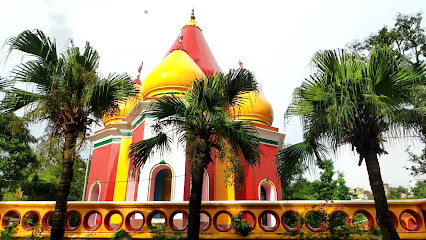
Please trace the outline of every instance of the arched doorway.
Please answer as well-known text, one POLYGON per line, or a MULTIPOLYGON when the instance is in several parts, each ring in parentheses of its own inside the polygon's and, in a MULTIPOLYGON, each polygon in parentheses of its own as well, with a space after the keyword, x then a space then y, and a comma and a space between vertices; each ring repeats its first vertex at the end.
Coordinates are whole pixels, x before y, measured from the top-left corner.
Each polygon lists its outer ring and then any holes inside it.
POLYGON ((261 181, 261 182, 259 185, 259 200, 264 201, 276 201, 277 199, 276 189, 274 185, 271 181, 264 179, 266 180, 261 181))
POLYGON ((172 201, 173 176, 173 172, 171 168, 168 164, 158 164, 152 169, 151 174, 149 192, 149 201, 172 201))
POLYGON ((89 196, 88 200, 91 201, 99 201, 100 195, 100 183, 98 181, 94 181, 90 189, 89 196))
MULTIPOLYGON (((90 189, 89 196, 89 201, 99 201, 100 197, 101 186, 99 181, 95 181, 92 185, 90 189)), ((88 224, 92 226, 95 225, 98 219, 97 218, 97 214, 91 214, 88 220, 88 224)))
MULTIPOLYGON (((277 199, 276 189, 273 183, 267 179, 264 179, 259 185, 259 200, 262 201, 276 201, 277 199)), ((276 221, 275 217, 271 216, 273 215, 269 213, 264 215, 263 215, 262 219, 261 224, 267 227, 275 226, 276 222, 276 221)))
POLYGON ((209 177, 207 171, 204 171, 203 177, 203 181, 202 196, 202 201, 209 201, 209 177))

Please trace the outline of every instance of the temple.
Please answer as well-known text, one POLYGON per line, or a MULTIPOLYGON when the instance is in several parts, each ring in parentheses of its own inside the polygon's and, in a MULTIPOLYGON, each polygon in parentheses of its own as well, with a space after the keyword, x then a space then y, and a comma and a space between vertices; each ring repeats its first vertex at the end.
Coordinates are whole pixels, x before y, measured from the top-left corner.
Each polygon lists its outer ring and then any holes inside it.
MULTIPOLYGON (((65 226, 65 239, 116 239, 118 231, 127 231, 133 239, 153 239, 152 226, 163 224, 172 231, 186 231, 188 224, 188 204, 191 182, 185 147, 176 143, 171 147, 171 151, 153 154, 143 168, 133 172, 128 154, 130 144, 152 137, 153 118, 145 113, 152 101, 166 94, 182 94, 190 87, 193 79, 211 75, 222 71, 217 62, 192 14, 189 23, 183 27, 164 58, 144 79, 140 79, 140 67, 138 76, 134 81, 134 87, 139 89, 138 95, 120 103, 120 111, 107 111, 103 119, 104 128, 96 132, 89 138, 94 146, 85 196, 85 201, 68 202, 65 226)), ((324 210, 329 216, 343 216, 334 214, 346 214, 345 222, 348 226, 357 223, 361 228, 356 228, 357 233, 362 231, 369 233, 378 227, 375 204, 373 200, 308 201, 292 200, 281 201, 281 186, 276 172, 275 157, 284 140, 284 134, 278 133, 278 129, 273 126, 273 108, 260 92, 248 92, 245 102, 231 113, 234 120, 249 120, 255 125, 259 136, 261 160, 258 166, 250 167, 243 161, 245 180, 244 186, 238 189, 226 184, 225 164, 214 159, 205 171, 202 198, 203 202, 200 214, 200 239, 241 239, 242 235, 233 228, 231 217, 239 215, 249 223, 252 232, 244 239, 285 239, 303 236, 324 239, 329 229, 326 221, 322 216, 324 210), (321 209, 322 224, 312 225, 306 220, 309 213, 316 212, 321 209), (300 230, 304 235, 292 235, 300 230), (359 215, 366 217, 360 221, 359 215)), ((39 237, 49 237, 55 210, 55 202, 25 201, 13 202, 0 202, 1 232, 13 224, 16 228, 15 238, 32 239, 39 237)), ((426 239, 426 199, 388 200, 392 222, 401 239, 426 239)), ((355 239, 361 239, 364 235, 354 235, 355 239)))
MULTIPOLYGON (((212 75, 222 71, 209 47, 201 29, 196 23, 193 11, 189 23, 183 27, 162 61, 142 80, 138 76, 134 81, 134 85, 139 91, 138 95, 120 104, 120 112, 108 113, 103 118, 104 128, 93 134, 90 138, 94 147, 86 192, 86 201, 134 201, 138 202, 155 201, 188 201, 190 193, 190 177, 185 150, 185 146, 175 143, 170 152, 154 154, 143 167, 135 173, 132 169, 128 154, 130 144, 145 139, 152 137, 152 118, 148 115, 143 114, 149 107, 152 101, 166 94, 177 94, 184 93, 194 79, 212 75)), ((245 177, 244 187, 237 189, 227 183, 223 173, 225 168, 224 163, 217 161, 210 163, 204 174, 204 181, 202 197, 203 201, 223 200, 263 200, 272 201, 281 200, 281 186, 276 172, 275 157, 284 140, 284 134, 278 132, 278 128, 272 127, 273 119, 273 109, 264 96, 259 92, 249 92, 245 101, 237 110, 233 111, 232 116, 234 120, 249 120, 256 126, 259 136, 261 160, 258 166, 250 167, 243 162, 245 177)))

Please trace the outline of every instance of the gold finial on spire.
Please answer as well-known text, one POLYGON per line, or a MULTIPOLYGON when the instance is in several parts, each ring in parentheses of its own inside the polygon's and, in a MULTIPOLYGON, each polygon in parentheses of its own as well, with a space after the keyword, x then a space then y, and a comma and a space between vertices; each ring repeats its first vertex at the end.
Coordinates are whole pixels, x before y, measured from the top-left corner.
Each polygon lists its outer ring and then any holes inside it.
POLYGON ((191 17, 191 19, 195 19, 194 8, 192 8, 191 17))
POLYGON ((192 8, 191 17, 191 18, 188 24, 186 25, 189 26, 197 26, 197 22, 196 24, 195 19, 194 8, 192 8))

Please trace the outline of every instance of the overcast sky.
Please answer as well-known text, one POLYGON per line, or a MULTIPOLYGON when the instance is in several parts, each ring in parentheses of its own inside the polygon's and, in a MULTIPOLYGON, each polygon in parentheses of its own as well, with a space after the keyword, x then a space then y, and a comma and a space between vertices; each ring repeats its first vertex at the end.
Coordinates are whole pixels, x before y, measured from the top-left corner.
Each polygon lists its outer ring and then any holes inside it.
MULTIPOLYGON (((285 143, 296 143, 302 140, 302 132, 297 119, 284 127, 283 115, 290 101, 293 90, 312 72, 309 66, 311 58, 316 51, 325 49, 342 48, 350 41, 364 38, 384 25, 392 26, 397 12, 410 14, 426 10, 426 0, 356 0, 348 1, 343 0, 255 1, 99 1, 38 1, 2 0, 0 4, 0 43, 24 30, 38 28, 57 40, 59 50, 63 47, 67 39, 71 38, 81 47, 88 40, 101 54, 100 72, 105 75, 111 72, 126 72, 135 78, 139 64, 143 61, 142 79, 161 61, 184 25, 189 21, 191 9, 195 8, 196 20, 222 70, 238 67, 238 60, 244 63, 245 68, 253 71, 261 84, 263 93, 273 106, 275 119, 273 125, 286 135, 285 143)), ((405 139, 388 146, 389 155, 380 158, 383 180, 393 186, 401 185, 406 186, 411 178, 404 167, 410 165, 407 161, 408 154, 403 151, 411 145, 413 151, 418 152, 424 147, 417 141, 412 139, 405 139)), ((358 168, 358 157, 348 147, 341 150, 336 156, 331 156, 336 163, 337 170, 344 172, 349 187, 361 186, 370 189, 365 164, 358 168)), ((5 64, 6 50, 2 49, 0 56, 0 76, 6 76, 13 66, 21 61, 21 57, 13 56, 5 64)), ((32 125, 32 133, 38 136, 42 133, 43 124, 32 125)))

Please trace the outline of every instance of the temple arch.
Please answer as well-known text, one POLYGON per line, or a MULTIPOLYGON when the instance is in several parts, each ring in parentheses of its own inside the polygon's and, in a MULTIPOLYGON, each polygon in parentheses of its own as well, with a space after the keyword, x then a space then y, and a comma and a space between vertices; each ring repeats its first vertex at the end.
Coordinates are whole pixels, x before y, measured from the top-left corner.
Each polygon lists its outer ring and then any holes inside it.
POLYGON ((202 197, 202 201, 209 201, 209 176, 207 171, 205 170, 204 169, 203 180, 202 197))
POLYGON ((100 197, 101 187, 100 182, 96 180, 97 181, 93 182, 91 187, 89 193, 88 201, 99 201, 100 197))
POLYGON ((174 174, 172 169, 170 165, 161 163, 154 166, 150 174, 150 179, 148 197, 148 201, 172 201, 173 185, 173 180, 174 174))
POLYGON ((259 190, 258 192, 260 201, 264 200, 265 201, 276 201, 277 199, 277 194, 275 185, 270 181, 267 179, 263 180, 262 180, 259 185, 259 190))

